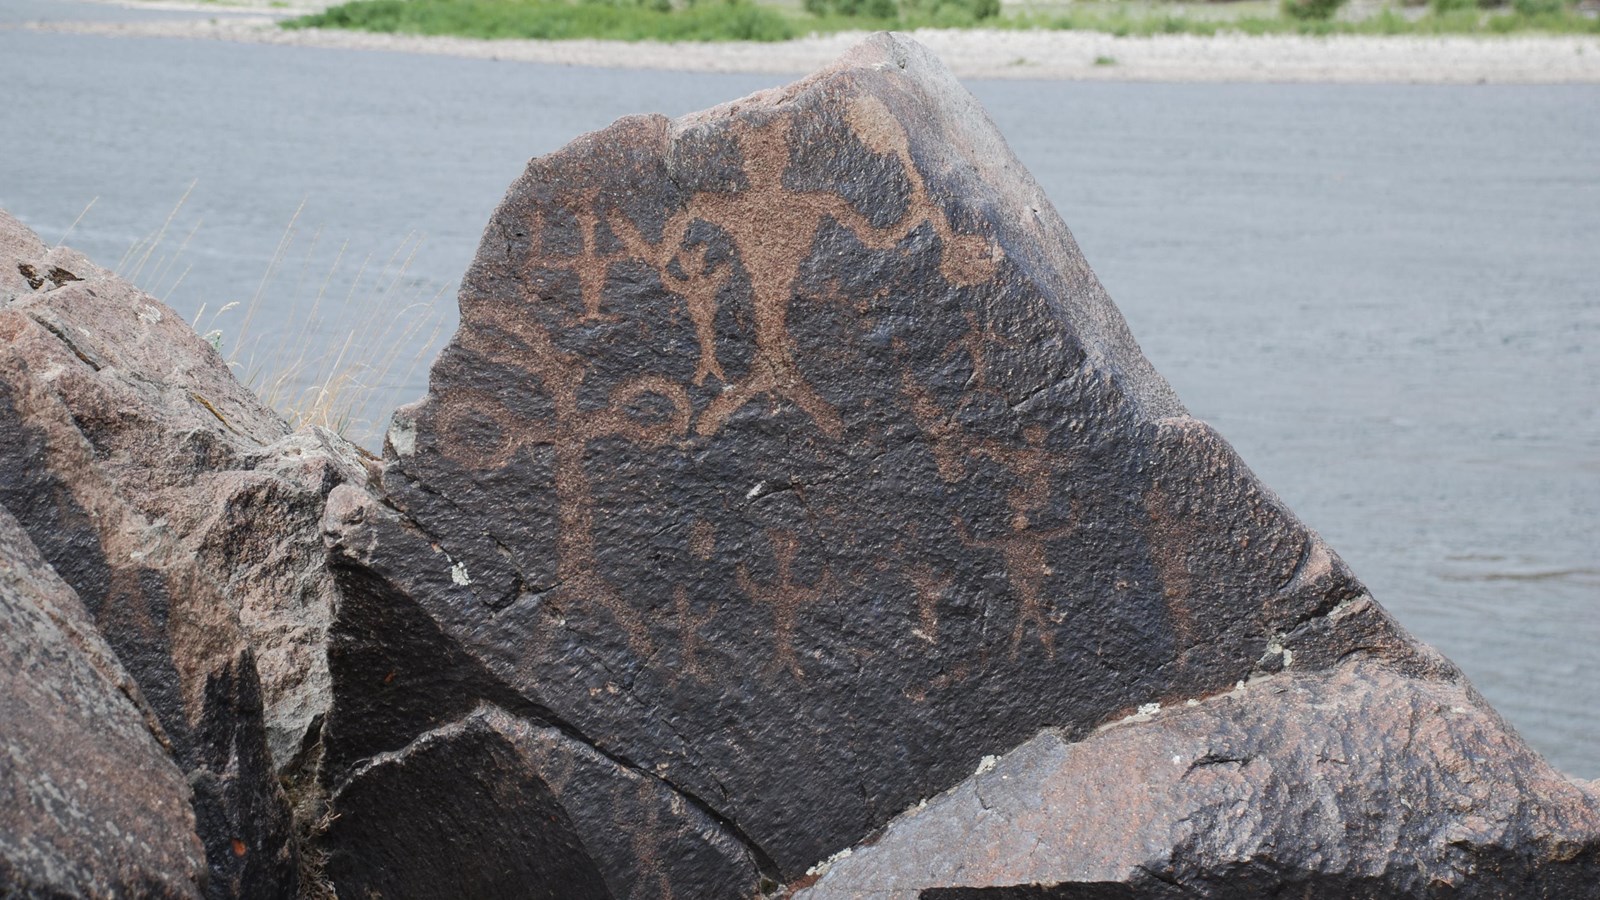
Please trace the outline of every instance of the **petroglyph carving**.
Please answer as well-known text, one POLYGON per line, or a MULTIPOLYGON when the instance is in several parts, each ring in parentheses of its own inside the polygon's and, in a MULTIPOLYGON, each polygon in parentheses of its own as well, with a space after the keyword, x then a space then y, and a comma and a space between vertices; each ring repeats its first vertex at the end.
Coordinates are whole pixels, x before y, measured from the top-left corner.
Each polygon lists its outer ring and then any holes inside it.
POLYGON ((805 677, 793 647, 793 635, 801 609, 819 602, 834 586, 833 574, 826 569, 814 584, 804 585, 796 582, 793 569, 799 546, 798 538, 793 532, 780 529, 769 529, 766 534, 771 545, 776 569, 776 578, 773 584, 763 585, 756 582, 742 563, 736 569, 736 579, 740 590, 749 598, 766 604, 771 608, 774 620, 775 650, 776 661, 800 680, 805 677))
POLYGON ((913 635, 933 646, 938 645, 939 633, 938 604, 952 585, 953 577, 921 561, 913 560, 906 563, 907 574, 915 591, 918 616, 918 624, 912 631, 913 635))
POLYGON ((1047 612, 1048 601, 1044 593, 1045 579, 1054 574, 1046 548, 1048 542, 1071 533, 1076 525, 1070 524, 1052 529, 1029 528, 1025 517, 1013 518, 1011 533, 992 539, 980 539, 973 536, 963 520, 952 516, 952 522, 962 542, 967 545, 995 551, 1001 555, 1007 578, 1018 602, 1017 620, 1014 626, 1010 650, 1013 660, 1018 656, 1028 627, 1033 627, 1036 638, 1049 656, 1054 658, 1054 640, 1053 625, 1047 612))
POLYGON ((658 376, 642 376, 614 390, 606 407, 596 410, 581 409, 576 395, 585 370, 581 358, 557 350, 544 327, 529 317, 510 315, 498 317, 499 337, 484 329, 464 330, 459 340, 468 348, 492 355, 510 342, 518 352, 495 354, 515 361, 553 403, 553 416, 543 424, 519 420, 494 397, 480 393, 462 397, 462 402, 447 409, 441 425, 446 435, 459 428, 473 428, 485 420, 498 424, 499 441, 487 458, 474 459, 477 464, 500 468, 525 448, 549 448, 553 458, 558 525, 555 536, 558 562, 555 581, 561 592, 553 602, 567 596, 598 604, 612 615, 637 651, 648 652, 651 644, 646 628, 634 611, 600 573, 594 547, 594 500, 585 458, 590 441, 617 436, 650 446, 668 442, 687 432, 691 407, 684 387, 658 376), (652 394, 666 400, 673 414, 657 422, 642 422, 627 412, 631 403, 652 394))
MULTIPOLYGON (((570 271, 578 282, 582 308, 572 325, 618 320, 605 306, 604 290, 616 266, 636 261, 663 273, 663 284, 681 297, 694 328, 699 356, 691 384, 720 383, 724 386, 696 416, 685 385, 661 376, 642 376, 615 389, 603 410, 580 407, 577 392, 587 372, 584 358, 559 349, 549 328, 521 309, 488 315, 490 327, 464 330, 462 344, 493 358, 512 360, 528 375, 530 391, 549 397, 554 409, 545 423, 519 422, 498 398, 481 393, 461 398, 441 425, 447 435, 457 428, 495 429, 486 455, 480 445, 472 463, 491 468, 504 466, 524 448, 548 448, 553 460, 558 515, 555 605, 567 597, 600 605, 623 627, 634 650, 647 653, 652 646, 645 624, 601 574, 594 545, 595 505, 586 459, 591 442, 616 437, 656 447, 694 434, 712 436, 743 406, 762 397, 793 402, 829 438, 842 436, 840 415, 801 377, 788 336, 787 316, 796 281, 823 224, 830 221, 850 230, 865 246, 879 251, 893 248, 918 228, 930 225, 941 242, 940 274, 954 284, 969 285, 994 277, 1002 253, 985 237, 956 233, 914 163, 904 129, 878 99, 858 98, 846 113, 847 124, 872 151, 898 159, 912 188, 906 212, 890 227, 877 227, 834 191, 790 189, 782 181, 790 160, 791 121, 780 115, 759 126, 746 125, 736 134, 746 185, 735 192, 698 192, 664 224, 660 240, 650 241, 627 215, 609 209, 598 191, 583 192, 567 207, 543 212, 532 233, 554 223, 559 245, 529 259, 524 278, 536 269, 570 271), (720 295, 737 265, 748 276, 753 297, 755 360, 742 380, 730 381, 717 356, 715 323, 720 295), (711 225, 731 242, 735 260, 712 260, 707 242, 690 232, 697 222, 711 225), (646 422, 629 411, 632 404, 647 397, 661 398, 671 413, 646 422)), ((675 596, 687 673, 697 673, 693 634, 707 620, 693 616, 689 596, 675 596)), ((792 672, 801 673, 784 636, 780 636, 780 659, 792 672)), ((793 630, 792 604, 779 603, 780 631, 793 630)), ((774 543, 781 561, 794 559, 793 536, 774 543)))
POLYGON ((678 280, 684 294, 689 315, 694 326, 699 349, 699 357, 693 383, 700 386, 709 375, 726 384, 728 379, 717 359, 715 343, 715 321, 717 309, 717 296, 727 283, 732 264, 728 262, 716 267, 707 257, 707 248, 702 244, 696 253, 681 258, 685 274, 678 280), (716 274, 720 268, 721 276, 714 278, 708 277, 716 274))
MULTIPOLYGON (((975 539, 959 516, 952 519, 963 544, 998 551, 1018 604, 1018 617, 1013 632, 1011 654, 1017 656, 1029 625, 1048 654, 1054 656, 1053 629, 1045 610, 1044 582, 1050 573, 1046 544, 1073 531, 1073 523, 1051 529, 1038 529, 1035 522, 1051 501, 1051 480, 1063 464, 1057 455, 1045 447, 1049 435, 1043 427, 1031 424, 1024 429, 1022 446, 968 436, 956 423, 954 415, 946 416, 926 389, 906 375, 901 382, 920 427, 930 442, 930 450, 942 478, 951 483, 966 476, 971 459, 986 458, 1005 468, 1015 480, 1007 493, 1010 533, 994 539, 975 539)), ((981 354, 975 355, 973 381, 982 383, 981 354)))
POLYGON ((904 130, 881 104, 864 108, 862 100, 850 108, 849 124, 876 153, 893 153, 902 164, 913 188, 907 212, 892 226, 878 229, 838 194, 828 191, 795 191, 784 186, 782 177, 790 156, 790 120, 782 116, 738 136, 748 188, 735 193, 696 193, 682 217, 715 223, 732 240, 751 279, 754 296, 757 361, 749 376, 714 399, 698 420, 695 430, 702 435, 715 434, 735 411, 761 396, 788 400, 808 414, 824 434, 837 439, 843 428, 837 412, 805 382, 796 366, 788 335, 787 317, 796 279, 824 222, 831 220, 850 230, 866 246, 877 251, 892 248, 925 222, 931 224, 942 241, 941 273, 953 283, 968 284, 994 277, 1000 249, 981 237, 956 234, 931 196, 911 157, 904 130))
POLYGON ((699 630, 714 621, 719 608, 714 606, 699 614, 694 613, 688 590, 684 585, 674 586, 674 609, 679 631, 680 667, 674 672, 674 679, 686 677, 704 681, 709 677, 700 664, 699 653, 705 642, 699 630))
POLYGON ((1193 644, 1194 623, 1190 603, 1192 580, 1188 557, 1189 550, 1195 539, 1194 529, 1160 486, 1153 483, 1144 494, 1144 507, 1149 519, 1148 531, 1156 569, 1161 582, 1163 597, 1174 633, 1174 642, 1179 651, 1193 644))
MULTIPOLYGON (((746 186, 734 192, 698 192, 665 224, 661 241, 649 242, 626 215, 604 215, 596 192, 584 193, 573 212, 579 227, 581 252, 571 268, 579 278, 584 320, 605 320, 602 292, 612 265, 635 259, 662 271, 675 261, 683 276, 674 278, 683 294, 701 351, 694 384, 713 376, 729 386, 698 417, 694 428, 700 435, 712 435, 743 405, 761 396, 789 400, 806 412, 827 436, 838 438, 842 425, 836 412, 805 383, 797 370, 787 332, 787 315, 796 279, 824 222, 831 220, 850 230, 867 248, 890 249, 924 224, 931 225, 941 242, 941 274, 953 284, 970 285, 994 278, 1002 253, 1000 246, 983 237, 956 232, 915 166, 904 129, 877 98, 857 98, 846 114, 849 125, 873 152, 895 156, 913 187, 906 213, 893 226, 877 227, 834 191, 798 191, 784 186, 783 175, 790 158, 791 121, 782 115, 759 127, 747 127, 738 135, 746 186), (705 244, 690 245, 689 230, 697 221, 713 225, 729 238, 742 267, 752 281, 758 361, 745 381, 730 384, 716 357, 714 321, 718 294, 725 284, 731 265, 709 266, 705 244), (602 241, 602 229, 615 239, 602 241)), ((547 258, 536 261, 543 266, 555 261, 547 258)))

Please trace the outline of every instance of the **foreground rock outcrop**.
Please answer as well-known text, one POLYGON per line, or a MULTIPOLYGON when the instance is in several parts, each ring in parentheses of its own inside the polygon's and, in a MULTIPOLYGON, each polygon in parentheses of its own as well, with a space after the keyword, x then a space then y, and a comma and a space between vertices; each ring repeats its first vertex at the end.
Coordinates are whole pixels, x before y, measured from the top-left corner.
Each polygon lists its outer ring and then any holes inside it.
POLYGON ((138 689, 95 628, 77 595, 48 565, 11 515, 0 507, 0 723, 0 890, 7 896, 108 896, 119 892, 151 897, 195 897, 204 871, 204 855, 194 827, 188 786, 163 745, 164 735, 138 689))
POLYGON ((1523 745, 1476 693, 1456 679, 1418 679, 1357 655, 1325 672, 1284 672, 1212 698, 1134 717, 1075 743, 1057 730, 1046 730, 947 793, 901 815, 872 844, 832 864, 820 880, 796 898, 1005 897, 1000 888, 1022 885, 1067 886, 1025 895, 1078 897, 1077 885, 1127 885, 1135 890, 1102 896, 1253 898, 1257 897, 1372 898, 1432 896, 1558 898, 1592 896, 1600 849, 1594 838, 1600 795, 1561 776, 1523 745))
POLYGON ((345 479, 365 480, 356 452, 329 434, 295 433, 233 376, 217 352, 166 306, 69 250, 48 247, 13 219, 0 213, 0 430, 0 500, 54 570, 75 592, 159 724, 160 739, 185 775, 210 869, 199 880, 210 896, 292 896, 298 891, 300 866, 289 801, 279 779, 299 767, 302 744, 315 744, 330 692, 324 637, 332 613, 333 587, 319 530, 325 494, 345 479))
MULTIPOLYGON (((26 532, 3 547, 42 574, 5 596, 7 617, 74 590, 109 651, 29 625, 13 656, 67 641, 62 662, 122 729, 107 736, 154 762, 126 790, 158 795, 171 836, 121 856, 85 856, 83 874, 34 876, 39 864, 0 833, 0 882, 65 890, 90 878, 129 893, 152 871, 169 894, 274 896, 330 890, 359 897, 1109 897, 1582 896, 1600 881, 1600 801, 1594 788, 1548 769, 1441 658, 1394 624, 1332 551, 1255 478, 1216 432, 1190 416, 1144 358, 1061 221, 971 97, 916 43, 880 34, 808 80, 684 118, 632 117, 531 163, 495 214, 461 290, 461 329, 435 365, 427 398, 397 413, 380 462, 321 432, 294 432, 234 381, 214 351, 150 298, 0 218, 0 417, 0 502, 26 532)), ((70 710, 0 777, 17 796, 56 776, 41 748, 85 724, 70 710)), ((134 813, 114 790, 83 795, 92 822, 134 813)), ((43 703, 0 672, 0 702, 34 710, 43 703)), ((108 768, 111 750, 89 743, 89 765, 108 768)), ((69 843, 95 834, 56 824, 69 843)))

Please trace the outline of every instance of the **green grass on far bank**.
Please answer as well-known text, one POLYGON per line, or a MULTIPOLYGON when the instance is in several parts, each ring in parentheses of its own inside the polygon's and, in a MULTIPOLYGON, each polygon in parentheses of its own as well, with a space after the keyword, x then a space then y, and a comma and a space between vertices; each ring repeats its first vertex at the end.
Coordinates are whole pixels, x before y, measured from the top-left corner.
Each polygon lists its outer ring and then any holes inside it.
POLYGON ((318 13, 284 22, 286 28, 320 27, 422 35, 451 35, 480 38, 661 40, 666 41, 782 41, 806 35, 851 30, 961 28, 1088 30, 1123 36, 1236 33, 1250 34, 1485 35, 1519 33, 1600 34, 1600 19, 1581 14, 1566 0, 1513 0, 1503 7, 1471 0, 1434 0, 1426 10, 1405 11, 1390 6, 1363 18, 1335 17, 1340 0, 1286 0, 1278 7, 1251 4, 1231 15, 1227 4, 1206 4, 1203 13, 1181 3, 1132 5, 1124 2, 1082 2, 1001 13, 996 0, 805 0, 803 8, 736 0, 631 0, 353 0, 318 13))
POLYGON ((1588 18, 1568 8, 1528 12, 1514 8, 1494 9, 1431 9, 1413 16, 1391 6, 1362 19, 1298 18, 1292 15, 1246 15, 1232 18, 1191 16, 1171 13, 1134 12, 1124 8, 1098 8, 1085 3, 1085 9, 1043 18, 1018 17, 1005 23, 1010 27, 1034 27, 1096 31, 1119 36, 1147 36, 1159 34, 1184 34, 1207 35, 1234 33, 1249 35, 1294 34, 1315 36, 1338 35, 1500 35, 1518 33, 1568 34, 1600 34, 1600 20, 1588 18))
POLYGON ((285 22, 284 27, 338 28, 419 35, 451 35, 491 39, 507 38, 546 39, 600 38, 621 40, 704 41, 783 41, 801 34, 790 17, 774 9, 747 2, 706 2, 678 9, 623 3, 551 0, 354 0, 318 13, 285 22))

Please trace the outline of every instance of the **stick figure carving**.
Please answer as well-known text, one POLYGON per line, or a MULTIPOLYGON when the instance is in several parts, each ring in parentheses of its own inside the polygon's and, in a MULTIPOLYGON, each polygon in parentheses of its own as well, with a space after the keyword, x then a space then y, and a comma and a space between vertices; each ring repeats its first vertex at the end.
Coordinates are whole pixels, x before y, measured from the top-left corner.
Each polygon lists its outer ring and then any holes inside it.
POLYGON ((825 568, 822 574, 814 583, 807 585, 797 583, 793 573, 793 564, 799 550, 799 540, 793 532, 781 529, 767 529, 777 572, 775 582, 767 586, 756 583, 742 563, 736 568, 736 580, 740 590, 751 599, 767 604, 772 609, 776 646, 776 660, 798 679, 804 680, 805 675, 799 664, 793 645, 793 637, 800 610, 819 602, 834 586, 833 574, 825 568))

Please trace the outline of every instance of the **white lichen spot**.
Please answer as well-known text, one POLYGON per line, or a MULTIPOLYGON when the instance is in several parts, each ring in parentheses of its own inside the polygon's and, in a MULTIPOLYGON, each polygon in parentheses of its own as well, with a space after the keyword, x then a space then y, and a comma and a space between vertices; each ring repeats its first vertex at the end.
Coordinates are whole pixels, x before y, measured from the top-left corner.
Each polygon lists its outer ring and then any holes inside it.
POLYGON ((1137 715, 1149 717, 1158 714, 1161 710, 1161 705, 1158 701, 1141 705, 1138 709, 1137 715))
POLYGON ((464 563, 457 562, 452 565, 450 572, 452 582, 460 586, 467 586, 471 584, 467 569, 464 563))
POLYGON ((973 775, 981 775, 994 769, 998 762, 998 757, 994 755, 986 755, 981 760, 973 775))
POLYGON ((765 487, 766 483, 763 481, 758 483, 749 490, 746 495, 746 499, 755 499, 765 487))
POLYGON ((153 306, 147 304, 142 306, 136 315, 140 320, 149 324, 159 323, 162 319, 162 315, 159 309, 153 306))
POLYGON ((1182 762, 1182 755, 1174 755, 1172 758, 1172 763, 1175 765, 1180 765, 1182 762))
POLYGON ((936 643, 935 639, 923 631, 919 628, 913 628, 910 633, 919 639, 931 644, 936 643))
POLYGON ((1234 687, 1234 691, 1238 692, 1244 690, 1246 686, 1246 682, 1243 680, 1239 680, 1234 687))
POLYGON ((1283 666, 1286 670, 1293 665, 1294 653, 1291 649, 1284 648, 1282 653, 1283 659, 1283 666))
POLYGON ((1187 699, 1185 705, 1188 707, 1198 707, 1200 704, 1200 700, 1193 698, 1187 699))
POLYGON ((403 457, 412 455, 415 451, 416 429, 414 421, 406 418, 396 417, 393 421, 387 435, 387 441, 397 456, 403 457))
POLYGON ((806 873, 807 876, 820 876, 826 873, 834 864, 847 858, 852 855, 852 849, 846 848, 836 853, 819 863, 809 868, 806 873))

